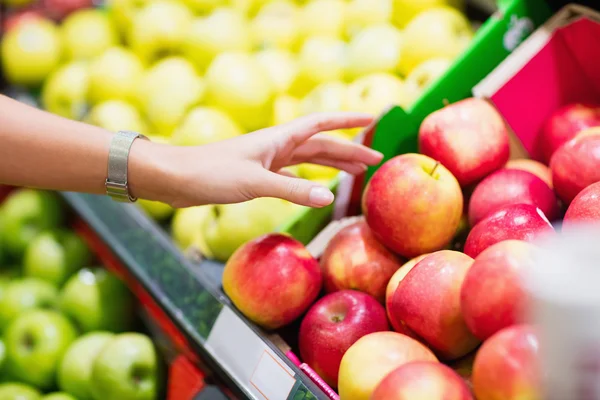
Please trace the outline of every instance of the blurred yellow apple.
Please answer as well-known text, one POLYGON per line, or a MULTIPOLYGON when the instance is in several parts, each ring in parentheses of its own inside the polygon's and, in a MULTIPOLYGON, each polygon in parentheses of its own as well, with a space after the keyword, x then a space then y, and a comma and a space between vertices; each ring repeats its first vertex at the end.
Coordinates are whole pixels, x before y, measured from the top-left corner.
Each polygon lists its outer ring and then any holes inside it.
POLYGON ((176 128, 171 139, 171 144, 182 146, 196 146, 203 145, 235 137, 244 134, 242 130, 227 114, 216 108, 200 106, 191 110, 184 119, 180 126, 176 128))
POLYGON ((128 42, 134 52, 145 62, 151 62, 166 55, 176 53, 180 51, 183 41, 189 33, 193 17, 192 12, 183 4, 176 1, 164 0, 153 0, 149 2, 134 15, 131 27, 128 32, 128 42))
POLYGON ((149 134, 147 124, 136 108, 132 105, 122 100, 110 100, 98 104, 93 107, 85 118, 85 122, 101 127, 109 131, 114 132, 122 130, 128 130, 138 132, 144 134, 149 134))
POLYGON ((454 8, 448 7, 436 7, 423 12, 415 17, 406 27, 404 34, 404 41, 402 55, 400 61, 400 72, 405 76, 411 73, 413 69, 422 63, 432 58, 442 58, 453 59, 467 47, 472 39, 473 33, 469 20, 460 12, 454 8))
POLYGON ((328 182, 337 176, 340 171, 334 168, 320 165, 304 163, 299 165, 299 174, 302 178, 314 181, 324 182, 328 182))
POLYGON ((299 77, 291 92, 292 94, 303 95, 308 91, 321 83, 343 79, 346 60, 346 43, 339 39, 328 37, 317 36, 308 38, 304 43, 300 52, 299 59, 300 70, 299 77))
POLYGON ((428 87, 445 73, 451 65, 452 61, 450 59, 442 58, 433 58, 435 59, 430 59, 420 64, 415 68, 412 71, 407 77, 405 81, 406 87, 410 97, 414 100, 420 96, 428 87))
POLYGON ((251 28, 253 41, 256 48, 268 48, 272 47, 284 49, 296 49, 300 36, 300 24, 301 18, 300 11, 297 5, 291 1, 287 0, 275 0, 264 5, 258 12, 251 23, 251 28))
POLYGON ((134 15, 146 5, 150 0, 106 0, 106 7, 109 14, 119 32, 123 37, 127 37, 128 32, 131 27, 134 15))
POLYGON ((358 79, 349 86, 348 91, 348 110, 369 113, 373 115, 380 115, 388 106, 398 105, 405 106, 409 99, 404 82, 398 77, 394 75, 386 73, 375 73, 358 79))
POLYGON ((197 74, 193 65, 183 57, 172 56, 161 60, 144 73, 138 86, 137 95, 139 101, 145 114, 151 123, 156 134, 170 136, 175 128, 180 124, 188 110, 202 101, 205 91, 205 85, 203 81, 197 74))
POLYGON ((298 98, 288 95, 283 95, 277 96, 274 102, 273 120, 271 125, 275 126, 289 122, 301 116, 301 102, 298 98))
POLYGON ((238 52, 228 52, 218 55, 208 69, 205 76, 207 87, 207 103, 222 109, 238 122, 245 131, 251 131, 265 127, 272 119, 272 108, 275 95, 275 91, 267 73, 252 55, 238 52))
POLYGON ((67 118, 79 120, 83 117, 86 111, 86 100, 88 85, 88 69, 85 61, 75 61, 62 66, 50 75, 44 83, 41 95, 41 101, 44 108, 48 111, 67 118))
POLYGON ((74 12, 67 16, 61 25, 61 33, 66 57, 72 59, 89 59, 99 55, 109 48, 118 44, 118 34, 116 28, 106 12, 99 9, 82 9, 74 12))
POLYGON ((18 85, 33 87, 40 85, 59 64, 62 51, 61 40, 58 28, 52 21, 42 18, 17 25, 3 36, 1 43, 0 60, 5 78, 8 82, 18 85))
POLYGON ((362 30, 353 38, 348 47, 348 56, 346 72, 347 77, 351 80, 364 75, 381 72, 394 73, 397 69, 400 61, 403 56, 403 37, 401 31, 389 23, 383 23, 371 26, 362 30))
POLYGON ((174 216, 171 223, 171 233, 174 241, 180 249, 185 250, 192 244, 196 235, 202 232, 202 226, 211 213, 212 205, 207 205, 205 206, 199 206, 180 209, 175 210, 174 216))
POLYGON ((366 27, 387 22, 390 22, 392 11, 392 0, 349 0, 347 7, 345 25, 345 35, 350 38, 366 27))
POLYGON ((464 9, 464 0, 393 0, 393 4, 392 19, 395 25, 396 25, 400 28, 404 28, 415 16, 422 12, 434 7, 444 6, 448 5, 460 9, 464 9))
POLYGON ((348 90, 347 85, 340 81, 334 81, 321 84, 314 89, 302 100, 301 107, 301 111, 302 115, 305 115, 318 112, 341 111, 346 111, 347 109, 348 90))
POLYGON ((268 49, 257 52, 255 55, 258 62, 266 71, 270 79, 277 94, 284 94, 288 92, 298 77, 299 69, 298 62, 293 53, 286 50, 274 49, 268 49))
POLYGON ((301 14, 301 32, 304 37, 317 36, 323 36, 337 38, 343 37, 346 9, 347 3, 343 0, 311 0, 304 5, 301 14))
POLYGON ((164 221, 173 215, 174 209, 167 204, 161 202, 142 199, 138 199, 138 204, 144 212, 145 212, 153 219, 160 222, 164 221))
POLYGON ((136 90, 138 83, 138 79, 143 75, 144 67, 140 59, 131 51, 123 47, 112 47, 93 60, 90 65, 90 79, 88 99, 93 104, 112 99, 121 99, 133 102, 136 102, 136 90))
POLYGON ((208 14, 217 8, 226 6, 228 4, 228 0, 183 0, 184 4, 185 4, 193 11, 198 14, 208 14))
POLYGON ((193 62, 200 71, 205 71, 215 57, 220 53, 230 51, 250 51, 252 46, 248 22, 243 15, 231 8, 219 8, 206 17, 198 18, 194 20, 189 31, 186 35, 183 46, 183 52, 186 57, 193 62))

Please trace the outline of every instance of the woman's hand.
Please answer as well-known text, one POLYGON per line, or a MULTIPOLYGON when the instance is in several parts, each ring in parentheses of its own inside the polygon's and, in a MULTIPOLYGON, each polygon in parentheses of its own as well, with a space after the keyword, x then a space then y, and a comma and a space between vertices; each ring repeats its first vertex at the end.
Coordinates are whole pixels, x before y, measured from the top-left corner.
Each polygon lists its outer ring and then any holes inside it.
POLYGON ((331 204, 334 198, 330 190, 317 183, 295 177, 282 168, 302 163, 310 163, 333 167, 355 175, 361 173, 370 165, 377 165, 383 157, 380 153, 361 145, 320 134, 325 131, 369 126, 373 121, 373 117, 365 114, 340 112, 316 114, 301 118, 286 124, 261 130, 232 139, 199 147, 179 147, 163 146, 164 162, 172 183, 164 193, 156 194, 159 200, 166 202, 175 207, 185 207, 204 204, 238 203, 259 197, 277 197, 305 206, 322 207, 331 204))

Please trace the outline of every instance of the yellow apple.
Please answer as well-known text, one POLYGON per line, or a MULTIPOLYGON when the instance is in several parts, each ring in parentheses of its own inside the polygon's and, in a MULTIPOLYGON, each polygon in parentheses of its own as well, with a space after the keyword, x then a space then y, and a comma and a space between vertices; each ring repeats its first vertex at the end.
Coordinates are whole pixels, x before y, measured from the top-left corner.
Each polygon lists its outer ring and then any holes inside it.
POLYGON ((205 71, 214 58, 220 53, 228 51, 250 51, 252 46, 251 38, 248 23, 243 15, 231 8, 219 8, 209 15, 205 17, 198 18, 193 21, 190 29, 186 36, 183 46, 183 52, 186 57, 193 62, 200 71, 205 71))
POLYGON ((323 36, 337 38, 341 38, 343 35, 346 9, 346 2, 343 0, 311 0, 304 5, 301 14, 301 32, 304 37, 317 36, 323 36))
POLYGON ((345 25, 345 35, 350 38, 363 29, 369 26, 390 22, 392 11, 392 0, 350 0, 347 6, 345 25))
POLYGON ((300 26, 301 16, 299 7, 291 1, 287 0, 275 0, 264 5, 258 12, 251 23, 251 29, 253 41, 256 48, 268 48, 272 47, 284 49, 296 49, 298 43, 300 38, 300 26))
POLYGON ((208 14, 217 8, 226 6, 228 4, 228 0, 183 0, 184 4, 185 4, 193 11, 198 14, 208 14))
POLYGON ((304 163, 306 164, 300 164, 298 173, 300 177, 314 181, 324 182, 328 182, 332 179, 336 177, 339 172, 337 169, 330 167, 313 164, 304 163))
POLYGON ((184 5, 176 1, 164 0, 153 0, 147 4, 134 15, 131 27, 128 32, 128 42, 134 52, 143 60, 147 62, 153 61, 167 54, 173 54, 179 52, 185 39, 189 32, 193 17, 191 11, 184 5))
POLYGON ((432 58, 420 64, 415 68, 412 71, 406 78, 405 83, 408 96, 413 101, 417 99, 428 87, 445 73, 451 65, 452 61, 446 58, 432 58))
POLYGON ((64 65, 51 74, 44 84, 41 96, 41 101, 44 108, 48 111, 67 118, 79 120, 85 115, 86 109, 86 99, 88 87, 88 69, 86 63, 82 61, 75 61, 64 65))
POLYGON ((147 124, 136 108, 132 105, 122 100, 110 100, 98 104, 93 107, 85 118, 85 122, 101 127, 109 131, 114 132, 121 130, 128 130, 138 132, 144 134, 148 134, 148 128, 147 124))
POLYGON ((90 65, 90 78, 88 99, 93 104, 108 100, 119 99, 135 102, 138 83, 138 79, 143 75, 144 67, 140 59, 131 51, 123 47, 113 47, 108 49, 102 54, 93 60, 90 65))
POLYGON ((196 235, 202 232, 202 228, 206 219, 208 218, 212 211, 213 206, 209 205, 204 206, 199 206, 180 209, 175 210, 174 216, 171 223, 171 233, 174 241, 180 249, 185 250, 193 243, 196 235))
POLYGON ((340 80, 344 78, 344 74, 346 58, 346 43, 339 39, 330 37, 317 36, 306 39, 300 52, 299 59, 300 70, 298 79, 292 90, 293 94, 304 95, 309 90, 322 83, 336 80, 340 80))
POLYGON ((386 73, 375 73, 358 79, 348 87, 348 110, 369 113, 375 115, 380 115, 388 106, 397 105, 405 106, 410 99, 406 90, 405 83, 398 77, 394 75, 386 73))
POLYGON ((57 26, 50 20, 43 18, 37 18, 26 23, 16 25, 13 29, 6 32, 1 42, 1 55, 0 60, 5 78, 8 82, 13 84, 34 87, 42 83, 59 64, 61 57, 61 40, 57 26))
POLYGON ((305 115, 318 112, 343 111, 347 111, 348 90, 347 85, 340 81, 334 81, 330 82, 324 83, 314 89, 302 100, 301 107, 301 111, 302 115, 305 115))
POLYGON ((464 6, 464 0, 393 0, 393 4, 392 19, 395 25, 403 29, 416 15, 431 8, 448 5, 461 10, 464 6))
POLYGON ((272 110, 275 91, 267 73, 252 55, 238 52, 227 52, 217 56, 207 71, 205 76, 207 87, 207 103, 222 109, 235 119, 247 132, 266 127, 272 118, 272 110))
POLYGON ((193 65, 183 57, 171 56, 158 62, 144 73, 139 84, 137 93, 139 102, 142 106, 144 113, 152 125, 156 135, 171 136, 174 130, 181 122, 189 110, 203 99, 205 90, 205 83, 197 74, 193 65))
POLYGON ((469 20, 460 12, 454 8, 448 7, 436 7, 423 12, 415 17, 406 27, 404 31, 404 41, 402 54, 399 67, 401 73, 405 76, 409 75, 418 65, 432 58, 442 58, 453 59, 463 51, 471 41, 473 33, 469 20))
POLYGON ((180 126, 175 130, 171 139, 171 144, 182 146, 196 146, 203 145, 236 137, 244 133, 242 129, 224 112, 216 108, 200 106, 192 109, 184 119, 180 126))
POLYGON ((395 27, 389 23, 382 23, 365 28, 356 35, 349 44, 346 73, 347 77, 352 80, 358 77, 369 74, 380 72, 392 73, 396 71, 403 55, 403 34, 395 27))
POLYGON ((153 219, 157 221, 164 221, 173 215, 174 209, 167 204, 157 201, 152 201, 143 199, 139 199, 138 204, 143 211, 147 214, 153 219))
POLYGON ((265 69, 270 79, 277 94, 283 94, 287 93, 298 78, 299 70, 298 62, 293 53, 285 50, 273 49, 266 49, 256 53, 255 56, 260 65, 265 69))
POLYGON ((117 28, 123 37, 127 37, 133 21, 134 16, 152 0, 106 0, 107 9, 117 28))
POLYGON ((60 29, 66 57, 73 59, 89 59, 99 55, 109 48, 118 44, 118 34, 116 28, 106 12, 99 9, 82 9, 74 12, 67 16, 63 22, 60 29))
POLYGON ((272 124, 273 126, 283 124, 291 121, 301 116, 301 100, 295 97, 288 95, 284 94, 276 97, 273 107, 273 117, 272 124))

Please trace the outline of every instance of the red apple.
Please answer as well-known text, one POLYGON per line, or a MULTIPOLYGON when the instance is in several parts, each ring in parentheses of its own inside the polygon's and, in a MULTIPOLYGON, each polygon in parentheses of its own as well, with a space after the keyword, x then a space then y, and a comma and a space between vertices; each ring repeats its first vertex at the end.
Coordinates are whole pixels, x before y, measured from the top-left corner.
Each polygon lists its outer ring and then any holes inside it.
POLYGON ((551 115, 544 125, 540 134, 539 143, 541 150, 542 160, 547 163, 551 160, 552 155, 565 143, 572 139, 580 132, 590 127, 600 126, 600 105, 581 103, 573 103, 560 108, 551 115))
POLYGON ((5 33, 9 31, 18 25, 22 23, 28 22, 34 20, 44 18, 41 11, 36 8, 31 8, 25 10, 16 12, 8 15, 5 22, 4 21, 3 32, 5 33))
POLYGON ((446 365, 440 363, 430 362, 411 362, 396 369, 386 376, 382 382, 378 385, 370 400, 444 400, 448 399, 455 400, 474 400, 468 387, 460 376, 446 365))
POLYGON ((422 123, 419 132, 419 148, 420 152, 441 162, 457 179, 461 186, 466 186, 478 181, 494 171, 500 168, 508 161, 510 152, 509 143, 509 136, 504 121, 498 112, 485 100, 474 98, 469 98, 447 106, 429 115, 422 123))
POLYGON ((461 309, 465 320, 471 332, 481 340, 485 340, 501 329, 514 325, 522 321, 526 299, 526 295, 521 280, 523 271, 527 268, 532 268, 534 261, 533 256, 534 246, 528 242, 516 240, 507 240, 492 245, 479 254, 467 273, 461 289, 461 309))
POLYGON ((426 346, 407 336, 396 332, 376 332, 364 336, 354 343, 343 356, 340 366, 338 384, 338 390, 341 400, 368 400, 377 386, 390 372, 407 363, 414 361, 437 361, 436 357, 426 346))
POLYGON ((399 284, 393 296, 391 307, 389 311, 394 319, 401 321, 444 359, 454 359, 464 356, 475 348, 480 341, 471 334, 463 318, 460 308, 460 291, 465 276, 473 261, 471 257, 457 251, 443 250, 429 255, 419 262, 399 284))
POLYGON ((559 213, 558 200, 553 190, 541 179, 530 172, 513 169, 500 169, 487 177, 477 185, 470 199, 469 206, 469 218, 471 226, 474 226, 489 214, 505 206, 516 204, 530 204, 539 208, 550 221, 557 218, 559 213))
POLYGON ((417 335, 405 325, 403 321, 396 320, 390 313, 393 296, 399 284, 414 267, 419 262, 430 254, 424 254, 408 261, 398 269, 390 279, 386 288, 386 309, 388 317, 393 329, 397 332, 405 334, 418 339, 417 335))
POLYGON ((401 267, 401 260, 376 239, 367 223, 363 220, 344 228, 337 233, 329 243, 321 258, 321 266, 324 276, 324 285, 327 292, 332 292, 345 289, 355 289, 369 294, 384 304, 386 286, 391 277, 401 267))
POLYGON ((478 400, 508 400, 541 399, 539 381, 538 359, 539 349, 539 340, 533 327, 526 325, 518 325, 501 330, 484 342, 476 356, 473 368, 473 386, 475 395, 478 400))
POLYGON ((494 244, 502 241, 514 239, 514 240, 533 241, 541 235, 554 232, 554 229, 542 211, 530 204, 518 204, 507 206, 496 211, 489 215, 473 227, 466 240, 464 249, 464 253, 474 258, 478 256, 482 251, 494 244))
POLYGON ((589 186, 579 193, 571 203, 565 215, 563 222, 563 229, 568 229, 573 226, 582 223, 593 223, 600 224, 600 181, 589 186))
POLYGON ((537 176, 541 179, 551 188, 553 188, 552 177, 552 173, 549 167, 537 161, 529 159, 516 159, 508 161, 504 168, 510 169, 514 169, 526 171, 530 172, 537 176))
POLYGON ((339 367, 344 353, 359 339, 369 333, 389 330, 385 310, 382 305, 370 295, 352 290, 342 290, 325 296, 314 304, 308 311, 301 324, 299 334, 299 348, 302 359, 332 387, 337 387, 339 367))
POLYGON ((552 157, 550 165, 553 175, 553 180, 555 189, 560 198, 568 205, 584 188, 600 180, 600 129, 592 129, 578 134, 575 138, 566 143, 556 151, 552 157))
POLYGON ((280 234, 269 234, 243 244, 228 260, 223 273, 223 289, 237 308, 252 321, 267 329, 276 329, 289 323, 301 316, 316 299, 322 287, 322 275, 318 262, 300 242, 288 236, 280 234))
POLYGON ((385 163, 375 172, 364 191, 362 201, 362 209, 368 224, 374 234, 384 245, 407 258, 442 249, 453 239, 460 222, 463 209, 463 196, 459 185, 455 178, 446 168, 427 156, 418 154, 405 154, 393 158, 385 163))

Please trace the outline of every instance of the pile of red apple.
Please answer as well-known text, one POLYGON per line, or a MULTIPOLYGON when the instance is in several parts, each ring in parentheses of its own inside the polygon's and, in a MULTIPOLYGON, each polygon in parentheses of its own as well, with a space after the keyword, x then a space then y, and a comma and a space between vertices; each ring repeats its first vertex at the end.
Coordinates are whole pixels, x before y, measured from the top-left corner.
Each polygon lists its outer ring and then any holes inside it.
POLYGON ((340 394, 341 400, 453 399, 504 400, 541 398, 536 364, 539 345, 535 327, 527 324, 524 310, 529 299, 521 281, 521 273, 534 265, 535 240, 542 235, 558 235, 550 221, 561 222, 566 230, 576 221, 600 222, 600 128, 587 128, 600 125, 600 107, 578 104, 566 106, 551 117, 541 133, 546 164, 528 159, 510 161, 510 134, 500 114, 486 101, 472 98, 447 106, 425 118, 419 133, 420 154, 404 154, 387 161, 375 173, 364 191, 362 203, 364 218, 339 230, 317 261, 304 246, 290 237, 274 234, 246 243, 229 261, 224 271, 223 288, 237 307, 250 319, 266 329, 277 329, 303 316, 299 334, 300 357, 340 394), (455 239, 467 236, 463 245, 455 239), (326 295, 314 303, 323 289, 326 295))

